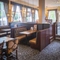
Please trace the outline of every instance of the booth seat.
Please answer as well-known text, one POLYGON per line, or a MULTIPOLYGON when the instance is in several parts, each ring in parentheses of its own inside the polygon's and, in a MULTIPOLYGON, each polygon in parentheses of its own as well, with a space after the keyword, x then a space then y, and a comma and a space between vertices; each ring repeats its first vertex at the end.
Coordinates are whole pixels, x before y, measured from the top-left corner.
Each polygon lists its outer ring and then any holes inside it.
POLYGON ((48 27, 47 29, 41 30, 38 31, 36 35, 36 38, 33 39, 29 41, 31 47, 37 49, 41 51, 44 47, 45 48, 50 42, 50 38, 49 40, 50 35, 49 31, 50 31, 48 27))
POLYGON ((26 35, 21 35, 20 32, 28 30, 24 27, 18 27, 16 28, 12 28, 11 31, 11 36, 12 38, 16 38, 16 39, 20 40, 26 37, 26 35))
POLYGON ((53 41, 54 40, 56 36, 55 37, 56 33, 56 23, 54 23, 50 25, 50 40, 53 41))

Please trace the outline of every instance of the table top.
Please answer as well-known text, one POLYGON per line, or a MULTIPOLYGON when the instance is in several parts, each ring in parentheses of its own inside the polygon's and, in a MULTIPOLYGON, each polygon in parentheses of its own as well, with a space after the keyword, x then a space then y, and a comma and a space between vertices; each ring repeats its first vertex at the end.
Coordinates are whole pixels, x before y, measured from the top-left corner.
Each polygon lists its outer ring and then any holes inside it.
POLYGON ((0 43, 4 42, 2 41, 7 42, 11 40, 16 40, 14 38, 4 37, 0 37, 0 43))
POLYGON ((26 31, 20 32, 20 34, 24 34, 28 35, 36 32, 36 30, 28 30, 26 31))

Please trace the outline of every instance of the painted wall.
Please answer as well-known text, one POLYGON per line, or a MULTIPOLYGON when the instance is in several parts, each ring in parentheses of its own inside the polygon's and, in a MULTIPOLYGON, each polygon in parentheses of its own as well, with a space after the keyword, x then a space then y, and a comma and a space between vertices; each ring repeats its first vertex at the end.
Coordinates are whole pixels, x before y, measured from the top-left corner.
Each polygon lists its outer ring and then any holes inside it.
POLYGON ((38 0, 37 1, 35 0, 9 0, 20 4, 21 4, 29 6, 36 8, 38 8, 39 4, 38 5, 38 0), (36 1, 36 2, 35 3, 35 1, 36 1))

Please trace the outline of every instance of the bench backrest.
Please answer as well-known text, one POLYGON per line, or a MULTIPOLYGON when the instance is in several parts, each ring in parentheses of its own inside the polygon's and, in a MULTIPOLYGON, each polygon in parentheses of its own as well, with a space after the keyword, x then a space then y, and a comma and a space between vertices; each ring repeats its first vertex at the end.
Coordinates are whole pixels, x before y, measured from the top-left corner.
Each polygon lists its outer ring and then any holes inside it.
POLYGON ((15 28, 12 28, 11 31, 11 37, 15 38, 16 37, 20 36, 22 34, 18 33, 20 32, 28 30, 24 27, 19 27, 15 28))
POLYGON ((37 37, 36 44, 38 48, 40 51, 47 46, 50 42, 49 37, 50 37, 49 28, 47 29, 41 30, 37 32, 37 37))

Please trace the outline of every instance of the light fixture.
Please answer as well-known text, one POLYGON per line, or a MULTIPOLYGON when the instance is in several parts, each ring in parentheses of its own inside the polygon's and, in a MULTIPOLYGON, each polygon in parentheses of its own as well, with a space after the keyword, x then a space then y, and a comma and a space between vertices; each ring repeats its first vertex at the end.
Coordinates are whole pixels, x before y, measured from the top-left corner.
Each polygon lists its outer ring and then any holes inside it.
POLYGON ((8 12, 7 15, 8 16, 10 16, 8 12))
POLYGON ((59 15, 60 17, 60 13, 59 11, 59 15))
POLYGON ((34 10, 32 8, 32 13, 34 13, 34 10))

